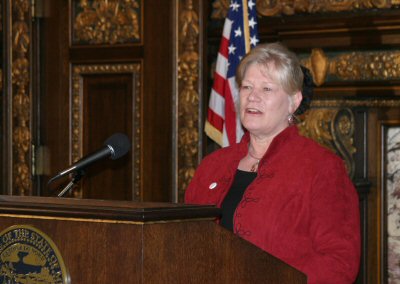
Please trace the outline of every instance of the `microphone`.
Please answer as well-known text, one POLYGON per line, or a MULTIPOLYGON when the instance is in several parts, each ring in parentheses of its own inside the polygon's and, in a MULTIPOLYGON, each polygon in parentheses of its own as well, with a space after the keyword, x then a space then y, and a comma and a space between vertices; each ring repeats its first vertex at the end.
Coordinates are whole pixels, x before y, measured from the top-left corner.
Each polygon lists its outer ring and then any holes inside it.
POLYGON ((130 142, 128 138, 125 134, 120 133, 116 133, 111 136, 104 142, 104 146, 100 149, 82 158, 68 168, 60 172, 55 176, 49 180, 48 184, 57 179, 73 172, 78 172, 82 170, 93 163, 99 160, 109 157, 113 160, 117 159, 125 155, 129 151, 130 147, 130 142))

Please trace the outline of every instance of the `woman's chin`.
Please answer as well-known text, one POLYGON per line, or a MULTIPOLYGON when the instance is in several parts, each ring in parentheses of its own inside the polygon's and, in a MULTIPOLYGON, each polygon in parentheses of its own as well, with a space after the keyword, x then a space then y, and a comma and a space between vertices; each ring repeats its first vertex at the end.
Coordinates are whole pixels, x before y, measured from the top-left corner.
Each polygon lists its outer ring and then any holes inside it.
POLYGON ((251 133, 254 132, 258 132, 262 129, 260 124, 258 123, 243 123, 243 127, 248 131, 251 133))

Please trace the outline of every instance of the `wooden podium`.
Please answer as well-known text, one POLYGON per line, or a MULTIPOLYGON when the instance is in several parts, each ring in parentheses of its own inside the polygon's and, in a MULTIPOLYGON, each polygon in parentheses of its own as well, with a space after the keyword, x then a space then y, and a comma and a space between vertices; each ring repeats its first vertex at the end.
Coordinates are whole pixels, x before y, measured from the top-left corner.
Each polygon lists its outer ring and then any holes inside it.
POLYGON ((306 276, 302 273, 221 227, 214 222, 219 213, 219 209, 212 206, 196 206, 167 203, 141 203, 121 201, 87 200, 63 198, 31 197, 0 196, 0 231, 5 231, 13 225, 34 227, 47 235, 58 249, 70 277, 70 281, 75 284, 104 283, 278 283, 306 283, 306 276))

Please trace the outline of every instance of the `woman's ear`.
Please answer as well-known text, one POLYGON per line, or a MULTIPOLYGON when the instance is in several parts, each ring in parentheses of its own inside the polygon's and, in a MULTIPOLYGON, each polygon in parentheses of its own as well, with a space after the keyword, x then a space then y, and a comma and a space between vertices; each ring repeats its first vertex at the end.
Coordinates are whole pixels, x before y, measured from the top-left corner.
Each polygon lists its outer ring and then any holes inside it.
POLYGON ((301 91, 299 91, 294 94, 294 95, 291 96, 291 102, 292 102, 290 107, 292 108, 289 111, 289 113, 293 114, 298 108, 300 105, 303 97, 301 91))

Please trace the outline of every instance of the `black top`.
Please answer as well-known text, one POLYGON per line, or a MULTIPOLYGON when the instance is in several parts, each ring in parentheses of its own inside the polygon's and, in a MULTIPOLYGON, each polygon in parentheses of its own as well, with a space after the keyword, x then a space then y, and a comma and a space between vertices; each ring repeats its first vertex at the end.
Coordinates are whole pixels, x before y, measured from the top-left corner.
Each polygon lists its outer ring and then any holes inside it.
POLYGON ((241 200, 246 189, 251 182, 256 178, 257 174, 256 172, 252 172, 242 171, 238 169, 237 171, 232 185, 221 205, 222 213, 222 217, 219 223, 224 227, 232 231, 233 231, 233 221, 234 213, 238 205, 241 200))

